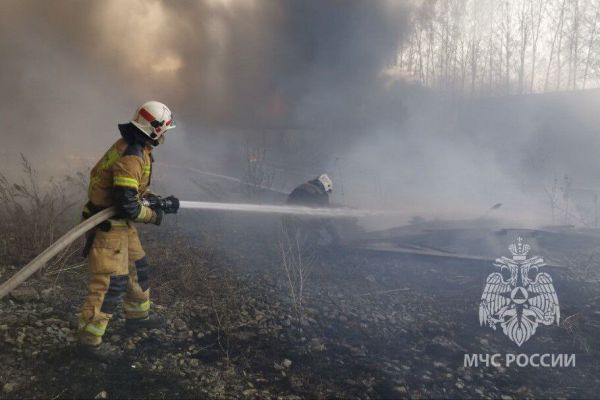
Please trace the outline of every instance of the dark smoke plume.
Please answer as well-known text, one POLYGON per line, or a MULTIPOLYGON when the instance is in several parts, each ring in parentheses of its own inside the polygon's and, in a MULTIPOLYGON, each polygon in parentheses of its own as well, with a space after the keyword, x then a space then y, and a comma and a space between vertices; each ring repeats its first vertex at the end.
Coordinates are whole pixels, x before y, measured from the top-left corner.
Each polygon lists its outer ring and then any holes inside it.
POLYGON ((406 24, 407 9, 404 2, 347 0, 343 1, 273 1, 239 0, 172 1, 112 0, 93 2, 66 0, 43 2, 32 0, 5 0, 0 5, 0 46, 3 56, 0 84, 5 94, 0 102, 0 110, 8 125, 11 137, 5 140, 5 147, 36 155, 87 152, 110 142, 116 123, 129 119, 136 106, 145 99, 157 99, 171 105, 189 137, 212 135, 217 142, 222 135, 214 132, 235 128, 238 136, 248 129, 350 127, 354 130, 369 123, 369 105, 381 91, 380 70, 393 61, 406 24))

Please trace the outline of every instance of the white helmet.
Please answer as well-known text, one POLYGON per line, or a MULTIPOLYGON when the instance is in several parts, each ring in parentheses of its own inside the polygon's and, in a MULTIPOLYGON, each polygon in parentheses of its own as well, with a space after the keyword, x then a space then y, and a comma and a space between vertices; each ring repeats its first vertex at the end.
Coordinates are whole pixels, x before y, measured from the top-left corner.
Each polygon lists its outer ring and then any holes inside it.
POLYGON ((326 192, 331 192, 333 187, 332 181, 327 174, 322 174, 317 178, 320 183, 322 184, 325 189, 326 192))
POLYGON ((164 134, 170 129, 175 128, 175 123, 170 109, 164 104, 157 101, 148 101, 142 105, 137 109, 131 122, 134 125, 145 135, 149 138, 153 140, 156 144, 161 143, 164 139, 164 134))

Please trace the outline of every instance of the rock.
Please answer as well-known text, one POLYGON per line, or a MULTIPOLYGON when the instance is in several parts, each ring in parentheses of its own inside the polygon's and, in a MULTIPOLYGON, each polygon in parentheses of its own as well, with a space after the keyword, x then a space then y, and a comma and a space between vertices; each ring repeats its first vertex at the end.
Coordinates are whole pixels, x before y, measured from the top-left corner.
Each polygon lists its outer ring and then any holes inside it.
POLYGON ((119 343, 121 341, 121 337, 119 335, 115 334, 113 334, 110 338, 110 342, 113 343, 119 343))
POLYGON ((17 385, 17 384, 13 382, 9 382, 9 383, 4 384, 2 390, 5 393, 11 393, 16 389, 17 385))
POLYGON ((525 386, 520 386, 516 391, 516 393, 520 395, 520 397, 524 397, 522 395, 528 392, 528 388, 525 386))
POLYGON ((8 314, 10 315, 3 315, 2 320, 6 325, 14 325, 19 319, 16 315, 12 314, 8 314))
POLYGON ((292 361, 288 359, 284 359, 282 362, 282 366, 286 368, 290 368, 292 364, 292 361))
POLYGON ((53 297, 54 293, 54 289, 52 288, 47 288, 40 291, 42 299, 47 300, 51 299, 53 297))
POLYGON ((48 318, 44 320, 43 319, 43 324, 47 326, 50 325, 56 325, 60 327, 65 328, 69 326, 69 322, 67 321, 56 318, 48 318))
POLYGON ((310 350, 314 352, 321 352, 325 350, 325 346, 319 338, 314 338, 310 341, 309 346, 310 350))
POLYGON ((40 295, 36 289, 32 287, 28 287, 20 287, 15 289, 10 293, 10 297, 16 301, 23 303, 27 302, 36 301, 40 299, 40 295))
POLYGON ((397 386, 399 387, 395 387, 394 390, 396 392, 400 395, 406 395, 408 392, 407 388, 404 386, 397 386))
POLYGON ((173 326, 179 331, 184 331, 188 329, 187 326, 187 324, 182 319, 178 318, 175 318, 173 322, 173 326))
POLYGON ((303 383, 301 379, 298 377, 294 376, 290 376, 289 381, 291 387, 297 389, 303 387, 303 383))
POLYGON ((501 400, 512 400, 513 398, 512 396, 508 395, 501 395, 501 400))
POLYGON ((348 345, 349 346, 347 346, 354 356, 363 357, 367 356, 366 355, 366 352, 361 348, 356 347, 348 345))
POLYGON ((461 382, 456 382, 455 385, 459 390, 462 390, 464 388, 464 384, 461 382))
POLYGON ((246 330, 244 330, 232 334, 232 336, 239 340, 246 341, 251 340, 257 337, 257 336, 254 332, 246 330))
POLYGON ((95 399, 107 399, 108 397, 108 393, 104 390, 102 390, 102 391, 95 395, 94 398, 95 399))

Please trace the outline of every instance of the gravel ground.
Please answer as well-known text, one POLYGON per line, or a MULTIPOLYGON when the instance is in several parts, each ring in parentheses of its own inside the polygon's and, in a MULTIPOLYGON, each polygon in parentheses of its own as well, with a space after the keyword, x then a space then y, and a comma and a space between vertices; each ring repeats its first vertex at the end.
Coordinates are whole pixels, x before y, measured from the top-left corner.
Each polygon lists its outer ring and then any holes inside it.
MULTIPOLYGON (((168 320, 166 328, 132 335, 125 331, 122 313, 115 314, 105 338, 125 353, 120 361, 107 364, 80 358, 74 345, 75 315, 84 296, 86 279, 85 266, 34 277, 0 304, 0 385, 2 398, 199 398, 403 398, 545 398, 550 397, 595 398, 600 387, 599 337, 600 317, 600 289, 598 285, 577 281, 560 270, 547 270, 552 274, 561 304, 562 326, 544 326, 520 349, 500 332, 479 326, 477 308, 486 277, 493 269, 491 265, 473 261, 448 260, 338 248, 320 251, 306 279, 301 309, 291 300, 289 283, 274 246, 266 245, 266 236, 243 241, 250 236, 242 230, 227 238, 232 245, 226 253, 208 242, 176 229, 169 233, 170 247, 164 246, 158 233, 143 232, 150 259, 156 264, 153 287, 156 312, 168 320), (576 353, 577 363, 575 368, 463 367, 464 353, 576 353)), ((13 266, 0 266, 0 279, 4 280, 17 269, 13 266)))

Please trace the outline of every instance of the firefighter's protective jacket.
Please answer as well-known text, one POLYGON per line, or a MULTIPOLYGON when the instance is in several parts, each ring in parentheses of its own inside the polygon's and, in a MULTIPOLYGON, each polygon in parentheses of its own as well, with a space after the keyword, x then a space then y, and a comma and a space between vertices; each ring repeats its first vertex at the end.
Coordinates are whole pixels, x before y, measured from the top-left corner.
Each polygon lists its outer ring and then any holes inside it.
POLYGON ((140 200, 147 192, 151 182, 152 166, 153 161, 150 148, 134 141, 128 143, 124 138, 120 138, 111 147, 94 167, 91 172, 88 194, 89 201, 84 210, 84 218, 100 210, 115 205, 118 210, 117 218, 147 223, 152 221, 156 216, 154 211, 143 205, 140 200))
MULTIPOLYGON (((312 207, 328 207, 330 203, 329 200, 329 195, 321 183, 317 178, 300 185, 293 190, 288 197, 286 202, 287 204, 312 207)), ((288 218, 288 228, 291 229, 290 225, 306 226, 311 224, 314 229, 325 229, 335 242, 339 241, 339 234, 331 221, 324 218, 288 218), (300 223, 301 220, 305 222, 300 223)))
POLYGON ((320 182, 316 179, 304 183, 295 188, 288 197, 287 202, 288 204, 317 207, 327 207, 329 204, 329 196, 320 182))

